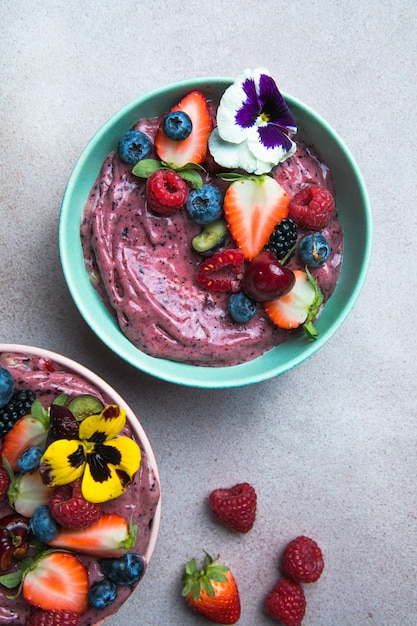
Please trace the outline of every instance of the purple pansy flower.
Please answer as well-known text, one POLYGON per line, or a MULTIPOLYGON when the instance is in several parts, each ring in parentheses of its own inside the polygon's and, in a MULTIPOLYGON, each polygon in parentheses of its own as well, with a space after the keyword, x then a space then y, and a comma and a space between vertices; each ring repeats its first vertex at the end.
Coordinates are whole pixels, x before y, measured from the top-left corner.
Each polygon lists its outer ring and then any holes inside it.
POLYGON ((260 68, 252 71, 247 70, 226 90, 221 99, 217 114, 217 125, 210 138, 209 145, 211 153, 218 164, 231 169, 239 168, 253 174, 263 174, 271 171, 273 167, 294 153, 296 146, 289 134, 297 131, 295 121, 275 83, 268 70, 260 68))

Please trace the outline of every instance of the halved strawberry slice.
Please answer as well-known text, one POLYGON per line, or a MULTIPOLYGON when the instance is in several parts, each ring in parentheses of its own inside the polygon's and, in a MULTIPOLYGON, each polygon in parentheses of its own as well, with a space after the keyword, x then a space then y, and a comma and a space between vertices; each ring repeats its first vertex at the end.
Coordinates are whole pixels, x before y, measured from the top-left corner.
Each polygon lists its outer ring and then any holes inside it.
POLYGON ((40 557, 35 563, 30 565, 24 576, 22 588, 22 594, 26 602, 43 610, 69 610, 81 614, 86 611, 88 604, 88 573, 86 568, 75 555, 65 552, 52 552, 40 557))
POLYGON ((192 130, 190 135, 186 139, 179 141, 174 141, 166 137, 162 129, 162 123, 156 134, 154 143, 157 154, 159 158, 173 169, 178 169, 190 163, 201 164, 206 158, 208 146, 208 140, 212 130, 213 125, 205 96, 200 91, 192 91, 185 96, 179 103, 172 108, 170 112, 177 111, 183 111, 188 114, 192 122, 192 130))
POLYGON ((20 514, 28 518, 32 517, 35 510, 38 506, 48 504, 50 498, 54 490, 46 486, 42 481, 38 471, 35 472, 15 475, 12 480, 8 490, 8 497, 10 505, 20 514))
POLYGON ((117 514, 103 514, 98 521, 87 528, 75 530, 63 528, 60 529, 54 539, 48 542, 48 545, 58 548, 72 550, 81 553, 104 558, 117 558, 121 556, 130 548, 136 544, 137 526, 129 526, 125 518, 117 514))
POLYGON ((18 420, 11 429, 5 436, 3 442, 3 447, 1 451, 1 455, 6 458, 13 471, 17 471, 17 462, 22 453, 31 446, 39 446, 43 448, 45 444, 47 436, 47 423, 31 415, 26 415, 18 420))
POLYGON ((260 253, 267 242, 276 225, 288 215, 289 196, 274 178, 267 176, 260 177, 240 178, 232 183, 227 190, 224 199, 224 211, 229 230, 238 247, 243 251, 246 259, 250 260, 260 253))
POLYGON ((305 332, 311 339, 315 339, 319 335, 312 322, 316 316, 323 301, 323 295, 309 271, 294 270, 295 279, 295 283, 290 292, 282 296, 263 303, 263 308, 270 319, 278 326, 285 329, 294 329, 302 325, 305 332))

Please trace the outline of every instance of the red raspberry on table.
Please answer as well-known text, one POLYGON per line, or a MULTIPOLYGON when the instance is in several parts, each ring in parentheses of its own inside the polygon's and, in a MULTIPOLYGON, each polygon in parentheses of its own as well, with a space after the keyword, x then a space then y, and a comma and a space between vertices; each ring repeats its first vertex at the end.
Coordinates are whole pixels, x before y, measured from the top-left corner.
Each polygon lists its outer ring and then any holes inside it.
POLYGON ((57 522, 65 528, 74 529, 80 529, 89 527, 100 519, 103 513, 101 506, 98 504, 90 502, 84 499, 81 492, 81 484, 79 480, 69 485, 57 487, 49 502, 49 507, 52 515, 57 522))
POLYGON ((298 225, 308 230, 318 231, 322 230, 327 226, 329 222, 335 207, 334 199, 331 193, 326 189, 318 185, 308 185, 299 191, 290 202, 289 207, 289 217, 298 225))
POLYGON ((189 189, 185 181, 179 174, 172 170, 166 169, 161 169, 154 172, 147 178, 146 185, 146 190, 149 209, 155 213, 162 216, 172 214, 184 206, 189 194, 189 189))
POLYGON ((324 567, 324 562, 321 550, 317 543, 312 539, 305 536, 299 536, 290 542, 285 549, 281 561, 281 570, 284 575, 294 581, 301 583, 309 583, 316 582, 320 577, 324 567))
POLYGON ((0 467, 0 501, 2 501, 6 497, 10 483, 11 482, 8 474, 5 468, 4 467, 0 467))
POLYGON ((284 626, 300 626, 305 614, 306 602, 303 589, 299 583, 282 578, 276 584, 265 599, 263 607, 265 613, 276 619, 281 621, 284 626))
POLYGON ((48 610, 48 611, 37 609, 26 619, 25 626, 77 626, 80 616, 80 614, 73 611, 65 610, 48 610))
POLYGON ((237 532, 246 533, 250 531, 254 524, 256 516, 257 496, 254 488, 249 483, 240 483, 228 489, 222 488, 212 491, 209 497, 210 506, 215 518, 227 527, 237 532))

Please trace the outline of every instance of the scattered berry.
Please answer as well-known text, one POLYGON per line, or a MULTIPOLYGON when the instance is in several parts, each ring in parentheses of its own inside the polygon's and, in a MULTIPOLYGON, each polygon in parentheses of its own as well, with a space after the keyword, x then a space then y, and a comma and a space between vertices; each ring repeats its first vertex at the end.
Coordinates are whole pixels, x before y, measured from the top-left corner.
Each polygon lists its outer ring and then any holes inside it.
POLYGON ((173 111, 165 116, 162 126, 162 129, 166 137, 174 141, 181 141, 187 138, 191 134, 193 125, 191 119, 187 113, 183 111, 173 111))
POLYGON ((91 606, 98 609, 104 609, 113 603, 117 596, 117 589, 116 584, 105 578, 95 582, 91 587, 88 593, 88 601, 91 606))
POLYGON ((30 523, 30 526, 33 533, 41 542, 45 543, 53 539, 56 535, 58 531, 57 523, 52 516, 49 507, 46 505, 41 505, 34 510, 30 523))
POLYGON ((197 280, 202 286, 211 291, 226 292, 232 292, 236 293, 240 290, 241 278, 243 277, 244 261, 244 256, 242 251, 238 249, 219 250, 200 264, 197 275, 197 280))
POLYGON ((6 571, 11 567, 15 560, 23 557, 26 553, 29 545, 30 529, 30 524, 28 519, 22 516, 13 513, 5 516, 0 519, 0 570, 6 571))
POLYGON ((300 626, 305 614, 306 602, 304 592, 300 584, 286 579, 282 578, 276 584, 267 596, 264 602, 264 612, 280 622, 285 626, 300 626))
POLYGON ((216 519, 229 528, 240 533, 246 533, 250 531, 254 524, 256 516, 257 496, 254 488, 249 483, 240 483, 228 489, 217 489, 211 492, 209 499, 211 509, 216 519))
POLYGON ((86 528, 97 522, 103 514, 102 508, 99 504, 90 502, 85 499, 81 492, 81 482, 78 480, 71 484, 57 487, 49 502, 49 506, 52 515, 57 522, 65 528, 74 529, 79 529, 86 528))
POLYGON ((320 577, 324 567, 324 563, 321 549, 315 541, 305 536, 300 536, 290 542, 287 546, 282 556, 281 567, 282 573, 287 577, 294 581, 301 583, 309 583, 316 582, 320 577))
POLYGON ((80 614, 74 611, 62 610, 52 610, 46 611, 39 609, 37 609, 26 619, 25 626, 77 626, 80 618, 80 614))
POLYGON ((306 235, 300 240, 298 248, 298 253, 300 261, 305 265, 316 268, 324 264, 327 260, 331 252, 331 248, 325 236, 320 233, 314 232, 306 235))
POLYGON ((209 224, 219 219, 223 216, 223 197, 219 189, 212 185, 206 184, 201 187, 201 189, 195 189, 190 192, 186 204, 186 209, 191 219, 198 224, 209 224))
POLYGON ((189 190, 187 185, 180 175, 172 170, 168 170, 160 169, 151 174, 147 179, 146 184, 146 189, 149 209, 159 215, 169 215, 174 213, 182 207, 187 201, 189 190))
POLYGON ((15 475, 10 485, 8 492, 8 497, 10 505, 14 508, 16 512, 28 518, 31 518, 36 508, 41 505, 47 504, 51 495, 51 489, 43 484, 38 471, 34 471, 36 472, 15 475))
POLYGON ((0 466, 0 502, 5 499, 6 496, 10 485, 10 478, 8 473, 6 469, 5 468, 0 466))
POLYGON ((329 222, 335 207, 334 199, 331 193, 326 189, 318 185, 308 185, 298 192, 291 201, 289 207, 289 216, 300 226, 308 230, 320 231, 326 227, 329 222))
POLYGON ((204 226, 201 232, 192 239, 192 248, 202 256, 210 256, 225 246, 229 238, 228 233, 227 225, 224 219, 221 218, 213 222, 204 226))
POLYGON ((128 130, 120 139, 118 145, 118 153, 121 160, 125 163, 132 166, 141 160, 148 158, 150 156, 152 149, 152 143, 149 137, 143 132, 135 130, 128 130))
POLYGON ((30 412, 31 406, 35 399, 35 394, 30 390, 19 390, 14 393, 8 403, 3 406, 0 410, 0 437, 4 436, 14 425, 17 421, 19 419, 30 412))
POLYGON ((296 244, 298 231, 297 226, 291 218, 284 218, 280 223, 276 225, 274 230, 271 234, 265 248, 267 250, 271 250, 276 255, 277 259, 281 261, 285 259, 284 265, 293 256, 294 252, 290 253, 296 244))
POLYGON ((239 292, 230 295, 228 303, 228 309, 231 316, 236 322, 243 323, 248 323, 255 315, 257 308, 257 303, 251 299, 243 292, 239 292))
POLYGON ((14 381, 13 377, 7 369, 3 367, 0 367, 0 407, 3 407, 8 404, 12 397, 14 390, 14 381))
POLYGON ((48 431, 47 421, 42 420, 29 414, 19 418, 11 429, 6 434, 3 441, 2 456, 6 458, 13 471, 17 471, 18 467, 18 460, 27 448, 34 446, 44 448, 46 442, 48 431))
POLYGON ((262 250, 250 263, 245 270, 243 282, 243 290, 247 296, 256 301, 261 302, 265 302, 274 298, 280 297, 289 292, 293 287, 295 283, 295 277, 293 271, 281 264, 277 259, 274 253, 269 250, 262 250))
POLYGON ((107 578, 117 585, 122 586, 131 586, 140 581, 144 574, 146 566, 143 558, 139 554, 133 553, 128 553, 117 559, 102 559, 100 563, 100 569, 107 578))
POLYGON ((214 561, 210 555, 206 554, 203 567, 199 568, 194 558, 186 564, 182 581, 184 585, 182 593, 190 607, 203 616, 216 623, 223 624, 235 624, 240 618, 241 609, 239 591, 234 576, 228 568, 214 561))
POLYGON ((19 471, 23 473, 31 472, 35 470, 39 467, 40 460, 43 453, 42 447, 37 446, 31 446, 25 450, 19 458, 17 462, 17 466, 19 471))

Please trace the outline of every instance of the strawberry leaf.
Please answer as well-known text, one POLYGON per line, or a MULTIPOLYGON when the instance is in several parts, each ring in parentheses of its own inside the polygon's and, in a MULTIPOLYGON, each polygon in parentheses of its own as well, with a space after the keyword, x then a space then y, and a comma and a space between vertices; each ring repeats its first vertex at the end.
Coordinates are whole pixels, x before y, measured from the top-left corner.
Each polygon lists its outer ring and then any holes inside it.
POLYGON ((19 570, 0 576, 0 584, 9 589, 13 589, 18 586, 21 582, 23 577, 24 572, 22 570, 19 570))
POLYGON ((132 172, 134 175, 143 178, 147 178, 153 173, 163 167, 163 164, 159 160, 151 159, 142 159, 133 167, 132 172))
POLYGON ((203 183, 201 177, 199 173, 191 169, 182 169, 177 172, 184 180, 192 184, 193 189, 202 189, 203 183))

